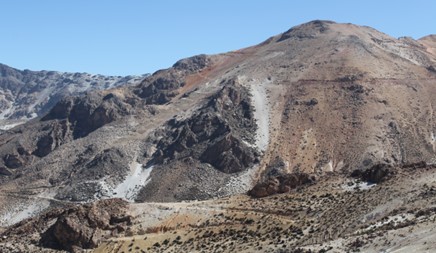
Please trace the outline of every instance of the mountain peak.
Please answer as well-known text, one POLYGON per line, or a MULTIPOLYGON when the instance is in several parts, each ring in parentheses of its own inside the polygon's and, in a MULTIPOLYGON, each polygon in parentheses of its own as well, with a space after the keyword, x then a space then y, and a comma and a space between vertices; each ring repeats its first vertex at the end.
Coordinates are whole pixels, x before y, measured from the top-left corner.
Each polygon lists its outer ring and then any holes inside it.
POLYGON ((317 34, 322 33, 323 33, 328 30, 330 25, 332 24, 336 24, 336 23, 332 21, 320 20, 315 20, 293 27, 284 33, 282 35, 279 39, 278 42, 291 38, 305 39, 310 38, 314 38, 317 34))
MULTIPOLYGON (((278 210, 276 203, 284 203, 278 198, 266 198, 274 204, 265 204, 238 196, 235 203, 219 200, 219 205, 204 202, 195 204, 208 205, 197 212, 231 209, 231 223, 216 216, 181 226, 177 223, 192 220, 174 216, 159 223, 149 219, 147 204, 119 203, 136 213, 132 225, 141 224, 140 230, 129 230, 129 234, 157 231, 164 227, 201 229, 222 220, 224 226, 219 236, 228 247, 229 238, 244 247, 253 241, 240 240, 250 231, 248 240, 259 233, 292 234, 296 237, 281 240, 291 248, 332 239, 381 232, 374 230, 374 222, 386 220, 373 212, 390 205, 383 215, 392 218, 401 212, 414 218, 419 206, 427 206, 436 199, 433 188, 436 147, 435 85, 436 73, 433 35, 417 41, 411 38, 394 38, 369 27, 316 20, 292 28, 259 45, 218 55, 200 55, 180 60, 168 69, 158 71, 136 85, 86 93, 80 96, 63 99, 53 107, 48 115, 0 134, 0 192, 4 192, 0 202, 0 226, 12 224, 30 216, 63 204, 68 205, 114 197, 140 202, 151 201, 160 213, 168 213, 186 204, 155 205, 159 202, 208 199, 251 192, 257 197, 280 193, 290 194, 282 199, 288 203, 278 210), (248 215, 246 211, 258 213, 252 219, 264 220, 265 214, 278 214, 280 221, 270 230, 255 228, 260 223, 237 218, 248 215), (397 209, 397 204, 412 201, 417 205, 416 210, 397 209), (244 230, 239 233, 224 234, 230 223, 244 230), (243 202, 253 203, 252 207, 242 209, 236 215, 233 208, 243 202), (396 182, 401 194, 393 195, 389 182, 396 182), (405 197, 400 201, 392 202, 392 196, 405 197), (332 217, 342 217, 340 221, 332 224, 332 217), (312 211, 324 207, 324 214, 312 211), (141 222, 136 217, 147 217, 147 221, 141 222), (310 216, 316 224, 306 221, 310 216), (327 240, 325 231, 332 232, 327 240), (413 187, 405 191, 405 184, 413 187), (290 219, 284 223, 284 215, 290 219), (277 224, 285 225, 277 230, 277 224), (302 220, 295 222, 300 214, 302 220)), ((11 82, 5 94, 3 103, 15 104, 18 100, 34 105, 42 99, 29 100, 29 93, 52 94, 51 86, 36 79, 32 84, 18 86, 11 82)), ((70 231, 68 219, 77 219, 58 215, 36 232, 35 236, 26 236, 17 226, 10 229, 18 233, 16 238, 24 245, 38 243, 38 236, 51 235, 51 231, 70 231)), ((83 230, 76 230, 72 236, 64 234, 59 248, 71 249, 71 243, 78 247, 89 247, 77 239, 83 230)), ((191 251, 188 244, 170 243, 176 235, 156 245, 180 247, 177 252, 191 251)), ((0 245, 16 245, 8 234, 0 234, 0 245)), ((86 240, 105 238, 106 232, 87 233, 86 240)), ((274 242, 261 245, 268 252, 276 251, 276 236, 274 242)), ((43 72, 47 82, 62 73, 43 72)), ((69 74, 65 78, 89 78, 89 75, 69 74)), ((211 236, 198 236, 197 230, 189 230, 195 240, 211 236)), ((127 229, 117 233, 121 238, 127 235, 127 229)), ((147 243, 160 239, 149 235, 147 243)), ((18 224, 29 226, 28 220, 18 224)), ((100 221, 106 229, 112 229, 100 221)), ((260 235, 252 240, 260 241, 260 235)), ((195 209, 189 208, 187 215, 195 209)), ((434 217, 434 210, 428 213, 434 217)))

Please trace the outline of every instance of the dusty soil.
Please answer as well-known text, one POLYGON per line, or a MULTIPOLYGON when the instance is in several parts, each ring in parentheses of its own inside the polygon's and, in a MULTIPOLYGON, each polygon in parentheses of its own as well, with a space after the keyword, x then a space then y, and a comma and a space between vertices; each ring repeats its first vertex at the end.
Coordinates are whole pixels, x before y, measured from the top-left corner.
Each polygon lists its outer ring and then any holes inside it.
POLYGON ((40 235, 57 221, 55 216, 45 221, 39 215, 58 207, 64 208, 115 196, 114 191, 135 173, 131 168, 149 169, 146 180, 132 180, 143 183, 126 190, 140 192, 129 200, 153 201, 149 203, 130 203, 127 215, 133 215, 132 225, 125 231, 105 237, 96 251, 214 252, 280 252, 339 251, 386 251, 434 248, 431 224, 434 216, 434 164, 436 160, 436 126, 433 110, 436 76, 435 36, 428 36, 419 40, 408 38, 397 39, 368 27, 322 21, 313 21, 293 28, 256 46, 213 56, 200 55, 178 61, 173 67, 156 72, 135 86, 95 92, 61 101, 44 117, 0 133, 0 225, 7 226, 22 221, 36 226, 40 232, 27 231, 28 237, 5 237, 0 244, 4 251, 46 251, 38 244, 40 235), (281 195, 252 199, 244 194, 256 184, 287 173, 300 173, 316 179, 314 184, 304 184, 281 195), (380 178, 378 172, 364 173, 373 168, 392 168, 395 173, 375 185, 349 181, 356 170, 369 178, 380 178))
POLYGON ((434 239, 436 235, 433 224, 436 217, 436 201, 435 167, 422 169, 402 169, 392 178, 385 182, 375 185, 369 185, 351 180, 346 180, 333 174, 312 186, 304 187, 287 194, 281 194, 255 200, 246 196, 237 196, 209 201, 180 203, 148 203, 131 205, 131 212, 135 218, 128 236, 110 239, 93 252, 236 252, 318 252, 323 249, 329 252, 424 252, 436 248, 434 239))

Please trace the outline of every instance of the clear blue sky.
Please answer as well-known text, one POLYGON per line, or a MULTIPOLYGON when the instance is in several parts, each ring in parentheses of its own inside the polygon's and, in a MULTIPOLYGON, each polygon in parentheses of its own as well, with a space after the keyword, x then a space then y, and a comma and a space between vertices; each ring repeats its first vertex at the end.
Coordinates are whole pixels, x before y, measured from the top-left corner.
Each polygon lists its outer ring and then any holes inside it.
POLYGON ((345 0, 341 1, 313 0, 296 1, 288 0, 172 0, 0 0, 0 20, 1 24, 0 51, 0 62, 21 69, 42 70, 40 69, 121 75, 149 73, 170 66, 179 59, 202 53, 211 54, 225 52, 256 44, 293 26, 315 19, 324 19, 370 26, 395 37, 410 36, 417 38, 436 32, 436 1, 428 0, 398 1, 367 0, 363 1, 345 0))

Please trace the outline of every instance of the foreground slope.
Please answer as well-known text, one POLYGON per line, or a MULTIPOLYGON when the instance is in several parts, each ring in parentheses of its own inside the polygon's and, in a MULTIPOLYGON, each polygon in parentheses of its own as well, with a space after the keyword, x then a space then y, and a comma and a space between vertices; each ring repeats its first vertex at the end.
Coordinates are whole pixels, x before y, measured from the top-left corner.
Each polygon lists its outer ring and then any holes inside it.
MULTIPOLYGON (((368 27, 322 21, 314 21, 293 28, 256 46, 223 54, 211 56, 201 55, 179 61, 171 68, 157 72, 136 86, 89 93, 85 96, 67 98, 56 104, 50 112, 40 120, 17 127, 0 136, 0 162, 1 202, 5 203, 1 211, 3 225, 9 225, 29 216, 54 207, 67 207, 75 203, 117 197, 130 201, 167 202, 195 199, 199 200, 245 193, 258 181, 268 183, 255 191, 261 196, 276 192, 267 188, 282 177, 292 184, 275 189, 284 193, 295 187, 292 182, 302 181, 322 185, 334 175, 341 181, 352 175, 361 175, 363 180, 383 181, 385 176, 394 174, 398 169, 420 164, 425 168, 431 168, 435 158, 435 125, 433 121, 433 98, 436 92, 436 56, 434 52, 434 37, 430 36, 417 40, 406 38, 396 39, 368 27), (303 175, 307 180, 295 179, 295 175, 303 175)), ((354 231, 344 229, 328 238, 317 239, 316 243, 340 238, 354 231)), ((145 213, 143 228, 151 225, 145 213)), ((401 182, 407 177, 395 177, 392 182, 401 182)), ((281 202, 273 198, 268 203, 274 206, 281 202)), ((315 241, 288 245, 310 245, 315 241)), ((309 231, 303 230, 297 234, 308 235, 309 231)), ((247 198, 248 205, 258 203, 247 198)), ((326 192, 333 194, 334 190, 326 187, 326 192)), ((75 244, 81 247, 87 247, 92 244, 75 244)), ((125 204, 132 208, 140 204, 125 204)), ((367 208, 377 208, 377 203, 367 208)))
POLYGON ((52 211, 38 217, 21 222, 3 232, 0 246, 6 252, 58 252, 62 250, 81 252, 80 248, 96 248, 92 252, 237 252, 410 252, 429 252, 435 248, 436 233, 434 229, 436 188, 435 181, 435 166, 420 167, 396 168, 398 173, 388 180, 378 184, 371 184, 341 177, 337 175, 330 175, 314 184, 292 192, 259 199, 253 199, 246 196, 233 196, 215 200, 169 203, 141 203, 129 204, 119 199, 105 200, 82 206, 52 211))

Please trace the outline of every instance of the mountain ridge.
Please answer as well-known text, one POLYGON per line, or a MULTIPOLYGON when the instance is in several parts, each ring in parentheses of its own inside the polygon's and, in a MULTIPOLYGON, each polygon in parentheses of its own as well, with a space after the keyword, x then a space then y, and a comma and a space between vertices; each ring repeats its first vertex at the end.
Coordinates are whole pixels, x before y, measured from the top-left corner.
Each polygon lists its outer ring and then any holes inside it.
POLYGON ((42 116, 50 110, 62 97, 76 95, 92 90, 107 89, 123 85, 128 85, 139 81, 148 75, 123 77, 119 76, 111 76, 95 75, 84 73, 74 73, 42 70, 44 71, 19 70, 8 66, 4 64, 0 64, 0 87, 1 91, 0 98, 0 116, 4 130, 36 117, 42 116))
MULTIPOLYGON (((382 192, 384 186, 399 183, 404 169, 425 168, 428 173, 436 159, 433 108, 436 57, 432 52, 432 37, 419 40, 408 38, 394 38, 369 27, 323 21, 313 21, 292 28, 255 46, 216 55, 200 55, 180 60, 171 67, 157 72, 135 85, 88 93, 80 97, 63 98, 43 117, 12 129, 0 135, 0 188, 4 194, 0 196, 0 202, 5 204, 0 211, 2 226, 54 207, 113 198, 122 198, 151 204, 128 203, 131 208, 143 205, 153 209, 155 203, 169 202, 168 206, 186 206, 170 203, 191 200, 206 200, 226 197, 232 199, 251 190, 260 197, 282 192, 291 197, 299 191, 310 194, 322 184, 329 192, 348 195, 346 186, 333 186, 329 180, 341 185, 359 178, 369 190, 374 182, 382 192), (23 201, 18 197, 34 196, 23 201)), ((263 201, 250 199, 253 205, 263 201)), ((218 201, 226 208, 236 208, 218 201)), ((302 234, 310 235, 308 227, 302 234)), ((151 226, 144 217, 144 225, 151 226)), ((408 189, 412 195, 414 185, 408 189)))

